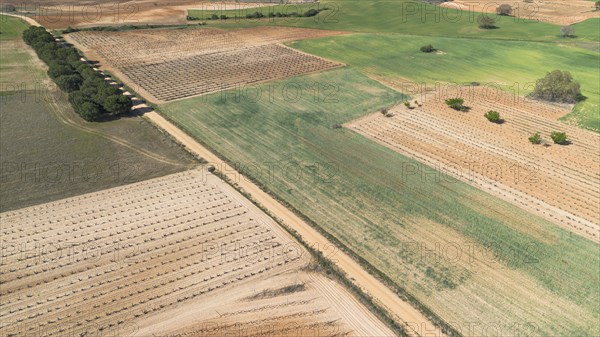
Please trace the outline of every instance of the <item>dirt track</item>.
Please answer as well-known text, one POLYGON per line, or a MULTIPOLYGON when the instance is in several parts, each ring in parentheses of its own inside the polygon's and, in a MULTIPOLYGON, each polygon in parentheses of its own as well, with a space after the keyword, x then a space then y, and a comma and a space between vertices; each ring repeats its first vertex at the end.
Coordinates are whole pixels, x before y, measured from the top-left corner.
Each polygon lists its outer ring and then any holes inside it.
MULTIPOLYGON (((400 298, 375 277, 366 271, 348 255, 340 251, 336 251, 334 256, 329 256, 340 269, 344 271, 358 287, 374 298, 376 302, 383 306, 401 322, 409 327, 418 326, 425 326, 429 329, 433 329, 433 324, 419 311, 410 304, 400 298)), ((317 248, 327 256, 331 254, 331 250, 326 248, 334 246, 330 241, 292 212, 239 173, 235 175, 241 178, 236 181, 238 187, 250 195, 253 199, 264 207, 276 218, 290 228, 298 232, 304 240, 317 248)), ((166 131, 185 146, 190 151, 203 158, 218 169, 224 167, 222 161, 214 154, 157 113, 153 111, 145 114, 148 119, 166 131)), ((227 174, 231 175, 235 170, 227 166, 227 174)))
POLYGON ((3 335, 65 336, 108 335, 139 336, 165 335, 173 332, 203 330, 210 326, 212 336, 229 334, 240 325, 284 335, 290 327, 305 335, 326 336, 392 336, 392 332, 338 283, 311 269, 311 255, 270 218, 222 180, 204 171, 194 169, 154 179, 0 214, 4 243, 0 263, 1 297, 0 316, 3 335))

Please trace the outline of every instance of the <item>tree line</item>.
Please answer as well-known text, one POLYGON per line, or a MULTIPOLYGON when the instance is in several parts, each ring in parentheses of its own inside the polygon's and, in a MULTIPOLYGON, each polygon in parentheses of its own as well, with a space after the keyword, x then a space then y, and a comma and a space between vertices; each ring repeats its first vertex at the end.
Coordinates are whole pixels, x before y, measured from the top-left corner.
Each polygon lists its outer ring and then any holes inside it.
POLYGON ((56 42, 54 36, 44 28, 31 26, 23 32, 23 40, 35 50, 39 58, 48 65, 48 74, 62 91, 69 93, 69 101, 77 114, 86 120, 93 121, 108 116, 116 116, 130 112, 133 104, 130 97, 122 95, 120 91, 104 80, 103 76, 94 70, 86 63, 81 61, 80 56, 76 49, 70 46, 63 46, 56 42))

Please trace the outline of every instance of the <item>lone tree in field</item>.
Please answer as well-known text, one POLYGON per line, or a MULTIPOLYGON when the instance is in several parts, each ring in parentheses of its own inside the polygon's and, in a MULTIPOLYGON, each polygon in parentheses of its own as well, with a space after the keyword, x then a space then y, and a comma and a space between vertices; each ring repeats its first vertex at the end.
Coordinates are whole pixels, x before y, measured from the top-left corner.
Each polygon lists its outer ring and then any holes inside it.
POLYGON ((564 38, 570 38, 575 37, 575 27, 570 25, 565 25, 567 26, 561 26, 560 31, 561 36, 564 38))
POLYGON ((484 114, 484 117, 489 121, 495 123, 501 123, 503 120, 501 118, 500 114, 496 111, 490 110, 484 114))
POLYGON ((568 103, 575 103, 581 99, 580 84, 574 80, 570 72, 566 71, 554 70, 546 75, 544 78, 538 80, 534 90, 530 96, 537 99, 553 102, 568 103))
POLYGON ((445 100, 445 103, 451 108, 458 111, 467 111, 468 109, 469 108, 463 105, 464 101, 462 98, 451 98, 445 100))
POLYGON ((495 20, 487 15, 485 14, 483 14, 479 16, 477 20, 479 28, 484 29, 491 29, 496 28, 495 24, 495 20))
POLYGON ((420 49, 420 51, 426 53, 430 53, 436 50, 435 49, 431 44, 423 46, 420 49))
POLYGON ((552 139, 554 143, 563 145, 568 143, 568 137, 565 132, 559 132, 553 131, 551 134, 551 139, 552 139))
POLYGON ((536 132, 531 136, 527 139, 533 144, 540 144, 542 141, 541 136, 539 132, 536 132))
POLYGON ((512 13, 512 7, 508 4, 503 4, 496 8, 496 10, 498 15, 506 16, 510 16, 512 13))
POLYGON ((596 1, 595 4, 595 10, 600 11, 600 1, 596 1))

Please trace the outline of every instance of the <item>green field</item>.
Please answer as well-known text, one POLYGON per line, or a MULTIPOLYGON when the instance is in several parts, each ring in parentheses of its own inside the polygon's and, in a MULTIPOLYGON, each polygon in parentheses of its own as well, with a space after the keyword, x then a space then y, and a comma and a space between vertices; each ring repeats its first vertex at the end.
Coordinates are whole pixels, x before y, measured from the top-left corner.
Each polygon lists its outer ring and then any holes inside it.
POLYGON ((515 41, 494 41, 475 39, 466 39, 393 35, 354 34, 344 36, 300 41, 291 44, 291 46, 306 52, 349 64, 364 73, 379 76, 395 82, 401 82, 405 79, 428 84, 432 87, 435 82, 456 83, 479 82, 483 84, 489 83, 521 96, 531 93, 536 80, 555 69, 568 70, 581 85, 582 92, 588 99, 579 103, 565 119, 575 121, 589 129, 600 132, 600 117, 597 113, 600 109, 600 62, 599 53, 568 45, 515 41), (419 48, 430 43, 443 53, 421 53, 419 48))
MULTIPOLYGON (((236 100, 235 91, 163 104, 159 110, 197 139, 214 150, 247 174, 387 275, 446 321, 456 323, 465 336, 467 321, 483 325, 495 323, 502 325, 503 336, 514 336, 515 324, 535 324, 535 335, 554 336, 594 336, 600 333, 596 320, 600 314, 599 299, 600 258, 596 244, 578 237, 463 183, 403 174, 403 168, 416 162, 346 129, 332 127, 405 99, 402 95, 362 75, 349 67, 272 83, 273 95, 264 90, 262 96, 236 100), (425 244, 427 249, 435 251, 435 245, 458 245, 464 255, 458 260, 408 254, 416 244, 425 244), (466 252, 471 245, 484 252, 487 246, 504 251, 494 260, 474 252, 472 261, 466 252), (283 89, 303 88, 303 95, 290 94, 283 89)), ((248 92, 257 93, 259 86, 248 92)))
MULTIPOLYGON (((559 35, 559 26, 538 21, 534 18, 524 19, 518 19, 511 17, 495 17, 498 29, 482 30, 477 27, 476 19, 479 14, 449 9, 409 0, 358 1, 354 0, 341 0, 332 2, 325 1, 320 4, 320 8, 328 7, 329 9, 312 18, 281 18, 257 20, 248 20, 206 21, 211 25, 230 25, 242 27, 261 25, 280 25, 360 32, 383 33, 398 33, 412 35, 458 37, 540 41, 549 41, 562 40, 559 35)), ((593 30, 593 25, 584 24, 583 33, 573 40, 584 41, 600 41, 600 30, 593 30)), ((208 11, 189 10, 189 16, 205 17, 214 11, 208 11)), ((287 8, 279 6, 274 11, 298 11, 296 5, 288 5, 287 8)), ((229 16, 236 16, 236 10, 221 12, 229 16)), ((265 15, 272 9, 263 6, 262 11, 265 15)), ((256 11, 256 9, 247 9, 243 13, 256 11)), ((302 9, 307 9, 305 4, 302 9)))
POLYGON ((0 40, 11 40, 20 37, 21 33, 28 27, 27 23, 15 17, 12 17, 0 14, 0 40))
POLYGON ((104 123, 88 123, 75 114, 66 100, 66 95, 55 89, 41 67, 42 63, 34 58, 20 38, 20 33, 25 27, 18 19, 1 17, 3 34, 10 26, 13 38, 0 41, 1 46, 11 45, 8 49, 3 48, 0 60, 0 76, 3 86, 0 92, 0 211, 15 209, 156 177, 181 171, 194 165, 195 161, 169 138, 165 136, 149 123, 140 117, 128 117, 104 123))
MULTIPOLYGON (((518 90, 513 85, 518 82, 519 94, 524 95, 530 92, 532 83, 550 71, 557 69, 570 71, 582 85, 582 90, 587 100, 579 104, 563 119, 600 133, 600 85, 597 79, 600 75, 600 44, 600 19, 590 19, 576 25, 576 37, 564 39, 559 36, 559 26, 546 23, 509 17, 496 17, 498 29, 484 30, 478 28, 475 19, 478 14, 447 9, 412 1, 363 1, 343 0, 333 3, 320 3, 319 8, 330 8, 313 18, 279 18, 226 20, 208 21, 209 25, 225 28, 250 27, 260 25, 277 25, 351 31, 364 33, 316 40, 299 41, 290 46, 318 55, 341 61, 367 74, 378 74, 393 80, 404 79, 429 83, 440 82, 493 82, 512 92, 518 90), (425 55, 419 52, 419 47, 430 43, 447 54, 441 55, 425 55), (536 40, 551 43, 535 43, 536 40)), ((262 8, 263 13, 282 11, 298 11, 293 5, 262 8)), ((190 11, 190 15, 208 15, 213 12, 190 11)), ((234 16, 237 11, 222 11, 227 15, 234 16)), ((303 11, 312 5, 303 5, 303 11)))

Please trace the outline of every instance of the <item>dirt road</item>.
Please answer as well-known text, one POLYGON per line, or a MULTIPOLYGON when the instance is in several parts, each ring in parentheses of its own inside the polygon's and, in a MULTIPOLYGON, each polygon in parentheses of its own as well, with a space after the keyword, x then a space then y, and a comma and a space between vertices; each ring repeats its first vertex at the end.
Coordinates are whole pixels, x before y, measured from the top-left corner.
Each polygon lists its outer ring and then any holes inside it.
MULTIPOLYGON (((436 328, 431 321, 409 303, 403 300, 376 278, 365 270, 348 255, 338 250, 331 257, 330 247, 336 246, 304 221, 249 180, 244 178, 241 174, 237 173, 240 178, 237 182, 238 187, 250 195, 257 202, 265 208, 275 217, 281 220, 283 224, 294 230, 302 237, 304 241, 310 244, 327 256, 351 279, 353 283, 373 298, 375 302, 387 309, 397 321, 403 324, 410 335, 419 336, 423 330, 430 334, 436 328)), ((167 132, 193 153, 201 157, 208 162, 215 164, 215 168, 223 167, 222 162, 218 157, 181 130, 154 111, 150 111, 143 114, 146 118, 167 132)), ((153 110, 142 104, 134 107, 134 109, 153 110)), ((37 22, 30 18, 24 18, 29 24, 39 26, 37 22)), ((227 175, 233 174, 234 170, 228 167, 227 175)), ((436 336, 442 336, 441 331, 435 331, 436 336)))
MULTIPOLYGON (((365 270, 347 254, 337 250, 333 256, 329 256, 338 267, 345 272, 352 281, 379 304, 387 309, 400 322, 411 330, 413 335, 420 335, 420 331, 432 331, 434 324, 409 303, 400 298, 380 281, 365 270)), ((237 183, 240 188, 251 195, 253 199, 267 209, 274 216, 279 219, 287 226, 300 234, 304 240, 322 252, 326 256, 331 255, 331 249, 327 249, 334 246, 330 241, 287 208, 263 191, 256 185, 247 179, 243 178, 241 174, 237 173, 240 178, 237 183)), ((148 119, 167 132, 184 145, 192 152, 203 158, 210 163, 214 164, 217 170, 222 167, 222 161, 218 157, 181 130, 154 111, 144 114, 148 119)), ((226 174, 230 175, 235 171, 228 167, 226 174)))

